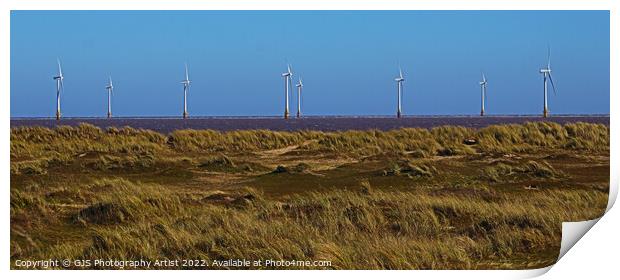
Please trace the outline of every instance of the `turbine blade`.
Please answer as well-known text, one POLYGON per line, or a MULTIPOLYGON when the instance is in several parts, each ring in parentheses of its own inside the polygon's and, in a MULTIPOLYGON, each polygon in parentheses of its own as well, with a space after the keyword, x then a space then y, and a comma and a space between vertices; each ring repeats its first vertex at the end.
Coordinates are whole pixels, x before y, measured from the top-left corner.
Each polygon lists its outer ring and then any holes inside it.
POLYGON ((401 79, 403 79, 403 75, 402 70, 399 64, 399 74, 401 79))
POLYGON ((548 70, 552 69, 550 67, 550 47, 548 44, 548 59, 547 68, 548 70))
POLYGON ((60 76, 62 77, 63 76, 62 73, 61 64, 59 58, 57 58, 58 69, 59 75, 60 76))
POLYGON ((551 83, 554 94, 555 95, 557 95, 556 90, 551 74, 549 72, 549 79, 551 83))
POLYGON ((286 77, 289 79, 289 83, 288 84, 289 88, 288 93, 289 93, 289 97, 290 99, 293 94, 293 92, 292 77, 290 76, 286 77))
POLYGON ((188 71, 188 67, 186 62, 185 65, 185 73, 186 81, 189 81, 188 71))

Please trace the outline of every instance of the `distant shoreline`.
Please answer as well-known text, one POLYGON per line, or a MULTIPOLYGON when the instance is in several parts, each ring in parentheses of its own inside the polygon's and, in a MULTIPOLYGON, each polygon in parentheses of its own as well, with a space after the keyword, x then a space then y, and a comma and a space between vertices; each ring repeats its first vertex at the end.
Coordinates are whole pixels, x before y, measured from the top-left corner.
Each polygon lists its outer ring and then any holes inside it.
MULTIPOLYGON (((484 116, 474 115, 462 115, 403 115, 402 118, 498 118, 513 117, 517 118, 524 117, 541 117, 540 114, 489 114, 484 116)), ((351 119, 368 118, 370 119, 375 118, 395 118, 395 115, 309 115, 307 116, 303 116, 302 119, 322 119, 337 118, 342 119, 353 118, 351 119)), ((279 116, 192 116, 188 119, 283 119, 283 117, 278 115, 279 116)), ((182 119, 182 116, 120 116, 118 117, 114 117, 111 119, 182 119)), ((551 118, 574 117, 609 117, 611 114, 557 114, 549 117, 551 118)), ((10 120, 55 120, 55 117, 11 117, 10 120)), ((73 116, 71 117, 62 117, 66 120, 79 119, 84 119, 88 120, 93 119, 100 119, 107 120, 109 119, 103 116, 99 117, 89 116, 73 116)), ((295 119, 293 116, 289 119, 295 119)))

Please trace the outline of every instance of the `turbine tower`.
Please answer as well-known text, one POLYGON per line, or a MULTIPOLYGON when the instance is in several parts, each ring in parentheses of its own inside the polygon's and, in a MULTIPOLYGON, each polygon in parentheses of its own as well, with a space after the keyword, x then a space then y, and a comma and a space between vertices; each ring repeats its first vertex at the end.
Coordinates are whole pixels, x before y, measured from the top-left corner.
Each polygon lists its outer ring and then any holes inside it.
POLYGON ((399 77, 395 78, 395 80, 397 83, 397 95, 398 93, 397 102, 397 118, 401 118, 401 108, 402 86, 402 82, 405 80, 403 76, 402 70, 399 66, 399 77))
POLYGON ((546 68, 539 69, 539 73, 543 74, 544 92, 544 98, 543 103, 544 101, 543 116, 544 118, 548 117, 548 92, 547 81, 548 79, 551 83, 554 94, 555 95, 556 94, 556 90, 554 84, 551 74, 550 59, 550 49, 548 46, 548 62, 546 68))
POLYGON ((301 117, 301 94, 303 85, 301 77, 300 78, 297 84, 296 83, 297 91, 297 113, 296 117, 299 118, 301 117))
POLYGON ((284 118, 287 119, 289 118, 289 91, 291 87, 292 83, 291 81, 292 79, 292 75, 291 68, 290 63, 287 67, 287 72, 281 74, 284 79, 285 89, 285 105, 284 118))
POLYGON ((184 119, 188 118, 187 105, 187 95, 191 81, 189 79, 187 63, 185 63, 185 80, 181 81, 182 85, 183 83, 184 98, 183 117, 184 119))
POLYGON ((64 88, 63 83, 64 77, 62 73, 61 65, 59 59, 57 59, 58 69, 58 74, 52 78, 56 81, 56 93, 57 97, 56 101, 56 119, 59 120, 61 116, 61 112, 60 107, 61 109, 60 100, 60 95, 62 90, 63 92, 64 88))
POLYGON ((107 90, 108 98, 108 105, 107 118, 111 118, 112 117, 111 104, 111 97, 113 90, 113 86, 112 81, 110 76, 109 78, 109 82, 106 86, 105 89, 107 90))
POLYGON ((482 74, 482 81, 480 82, 479 83, 481 87, 481 112, 480 116, 484 116, 485 112, 485 107, 486 93, 486 89, 488 81, 487 81, 485 76, 483 72, 482 74))

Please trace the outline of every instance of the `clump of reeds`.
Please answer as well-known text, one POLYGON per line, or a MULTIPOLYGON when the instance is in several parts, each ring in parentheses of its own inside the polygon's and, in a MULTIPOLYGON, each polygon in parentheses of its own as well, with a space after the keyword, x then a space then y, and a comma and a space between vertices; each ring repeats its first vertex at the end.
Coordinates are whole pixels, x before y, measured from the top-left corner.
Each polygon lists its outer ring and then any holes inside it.
POLYGON ((130 218, 130 212, 121 205, 114 203, 101 203, 101 202, 89 206, 79 211, 76 216, 76 220, 96 224, 118 224, 123 222, 130 218))
POLYGON ((432 177, 438 173, 437 169, 433 166, 429 164, 425 163, 420 164, 412 162, 408 160, 401 160, 391 164, 391 166, 382 172, 383 176, 398 176, 402 175, 410 177, 432 177))
POLYGON ((143 155, 125 155, 121 156, 109 155, 103 155, 99 156, 95 159, 91 160, 87 160, 82 164, 85 166, 97 170, 103 170, 126 171, 146 169, 151 167, 155 165, 155 157, 150 154, 145 154, 143 155))
POLYGON ((43 175, 47 173, 48 162, 44 160, 33 160, 31 161, 26 161, 11 163, 10 173, 13 175, 43 175))
POLYGON ((456 145, 454 144, 452 145, 448 145, 441 148, 437 150, 437 155, 442 156, 450 156, 463 155, 467 155, 474 154, 475 150, 466 145, 460 144, 456 145))
POLYGON ((479 142, 478 149, 484 152, 494 152, 499 153, 532 151, 542 148, 556 148, 561 149, 566 148, 580 150, 605 151, 609 150, 609 127, 599 124, 581 123, 577 123, 561 125, 556 123, 546 122, 531 122, 521 125, 495 125, 480 129, 477 134, 479 142))
POLYGON ((211 170, 223 171, 228 170, 232 170, 237 168, 237 166, 233 160, 229 157, 223 154, 221 154, 221 155, 209 158, 208 159, 201 162, 200 161, 199 167, 205 168, 211 170))
POLYGON ((548 162, 544 161, 540 162, 532 161, 527 161, 529 162, 518 164, 513 164, 499 163, 493 166, 488 167, 484 169, 484 176, 490 180, 496 182, 512 178, 515 176, 522 175, 532 178, 555 179, 564 175, 559 171, 556 171, 548 162))

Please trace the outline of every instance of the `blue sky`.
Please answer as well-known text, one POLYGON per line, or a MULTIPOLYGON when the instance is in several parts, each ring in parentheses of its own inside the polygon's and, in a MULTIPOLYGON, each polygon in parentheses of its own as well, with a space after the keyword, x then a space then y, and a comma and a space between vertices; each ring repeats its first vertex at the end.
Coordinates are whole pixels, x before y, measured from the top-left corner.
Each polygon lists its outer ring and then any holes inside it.
MULTIPOLYGON (((55 91, 56 57, 62 60, 66 91, 62 95, 63 116, 105 116, 107 103, 105 87, 109 74, 114 81, 113 112, 115 116, 176 116, 182 113, 182 84, 184 63, 188 62, 192 83, 189 94, 189 114, 196 116, 273 116, 282 114, 284 101, 282 73, 290 61, 296 78, 302 76, 304 83, 303 112, 308 115, 393 115, 396 107, 396 85, 394 81, 400 63, 405 73, 403 112, 408 115, 479 114, 481 70, 485 72, 489 81, 487 111, 491 114, 539 114, 542 110, 542 78, 537 70, 546 64, 547 45, 551 46, 553 77, 559 94, 550 96, 549 105, 552 114, 572 114, 609 113, 610 88, 609 63, 609 11, 12 11, 11 19, 11 117, 53 117, 55 110, 55 91)), ((292 114, 295 107, 291 101, 292 114)))

